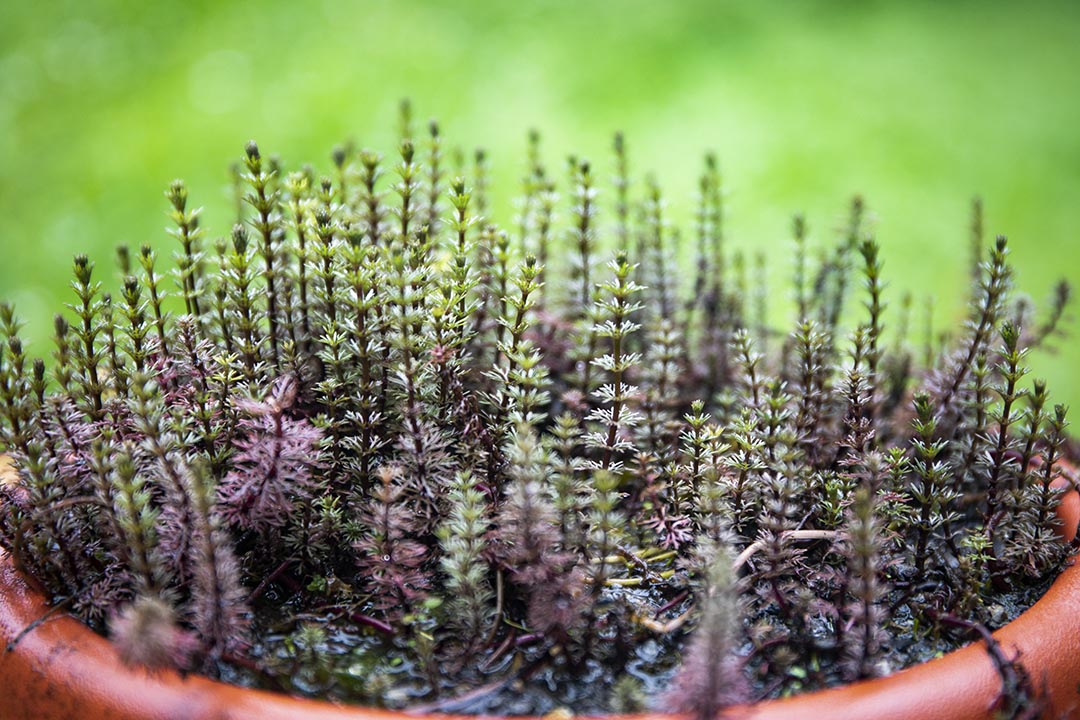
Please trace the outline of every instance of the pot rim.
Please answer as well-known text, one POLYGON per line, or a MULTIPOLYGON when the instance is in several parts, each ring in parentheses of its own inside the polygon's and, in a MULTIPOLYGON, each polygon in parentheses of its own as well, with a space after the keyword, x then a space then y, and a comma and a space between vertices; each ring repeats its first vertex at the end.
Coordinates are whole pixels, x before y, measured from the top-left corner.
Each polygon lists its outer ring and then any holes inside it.
MULTIPOLYGON (((312 720, 407 720, 416 714, 299 698, 264 690, 242 688, 195 675, 184 676, 174 671, 149 671, 125 666, 112 644, 67 613, 48 614, 47 602, 16 569, 10 555, 0 548, 0 636, 9 646, 0 656, 0 677, 6 690, 4 718, 68 718, 138 720, 149 718, 183 718, 189 720, 283 720, 300 717, 312 720)), ((743 720, 821 720, 825 718, 937 719, 991 718, 1001 681, 981 642, 977 642, 932 660, 883 677, 751 705, 726 708, 719 717, 743 720)), ((1080 566, 1075 555, 1040 599, 1017 618, 993 634, 1008 655, 1018 655, 1036 683, 1048 696, 1052 716, 1080 717, 1080 605, 1080 566)), ((1080 495, 1072 488, 1063 498, 1059 513, 1067 540, 1075 537, 1080 519, 1080 495)), ((673 720, 677 715, 659 712, 633 716, 645 720, 673 720)), ((458 715, 440 715, 449 719, 466 717, 458 715)))

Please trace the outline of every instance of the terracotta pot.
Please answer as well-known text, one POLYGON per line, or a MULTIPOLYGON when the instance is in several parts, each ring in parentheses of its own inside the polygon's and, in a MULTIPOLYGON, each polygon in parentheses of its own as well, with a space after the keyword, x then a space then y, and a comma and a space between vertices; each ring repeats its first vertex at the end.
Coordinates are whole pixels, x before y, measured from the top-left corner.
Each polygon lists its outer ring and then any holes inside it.
MULTIPOLYGON (((58 613, 23 635, 13 647, 0 654, 0 720, 294 720, 406 720, 416 716, 298 699, 263 691, 243 689, 194 676, 183 677, 173 672, 150 673, 125 667, 110 643, 70 616, 58 613)), ((724 717, 738 720, 911 719, 953 720, 987 718, 1001 684, 981 643, 976 643, 945 656, 884 678, 725 711, 724 717)), ((1067 567, 1037 604, 994 635, 1008 653, 1018 652, 1037 684, 1047 687, 1053 717, 1080 718, 1080 564, 1067 567)), ((0 638, 7 645, 49 610, 44 600, 15 569, 10 557, 0 551, 0 638)), ((1080 495, 1070 489, 1059 511, 1062 533, 1072 541, 1080 521, 1080 495)), ((647 720, 672 717, 656 714, 638 717, 647 720)))

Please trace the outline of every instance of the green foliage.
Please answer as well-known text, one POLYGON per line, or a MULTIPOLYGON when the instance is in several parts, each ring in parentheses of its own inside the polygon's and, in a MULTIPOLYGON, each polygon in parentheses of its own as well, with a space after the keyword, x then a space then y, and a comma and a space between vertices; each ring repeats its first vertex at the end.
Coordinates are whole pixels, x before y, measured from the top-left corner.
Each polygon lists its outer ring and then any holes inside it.
POLYGON ((490 524, 482 491, 478 488, 476 479, 468 473, 461 473, 448 498, 451 508, 447 521, 436 531, 443 553, 440 563, 446 576, 445 589, 447 596, 447 624, 458 631, 466 650, 474 650, 475 646, 489 630, 490 615, 493 608, 493 594, 483 556, 487 544, 485 536, 490 524))

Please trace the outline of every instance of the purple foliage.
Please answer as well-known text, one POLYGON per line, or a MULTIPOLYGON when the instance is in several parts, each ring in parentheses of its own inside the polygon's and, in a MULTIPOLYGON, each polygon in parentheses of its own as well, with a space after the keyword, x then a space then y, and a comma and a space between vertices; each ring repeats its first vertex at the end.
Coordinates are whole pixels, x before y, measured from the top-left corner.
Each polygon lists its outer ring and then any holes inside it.
POLYGON ((156 479, 158 487, 165 488, 161 499, 161 512, 158 522, 159 546, 163 556, 174 560, 175 570, 180 578, 185 581, 191 577, 191 548, 193 537, 193 518, 189 492, 185 489, 190 483, 190 469, 185 465, 176 464, 172 458, 165 458, 156 467, 156 479))
POLYGON ((746 701, 750 695, 748 684, 743 674, 741 658, 729 655, 717 657, 711 639, 698 634, 694 637, 683 654, 682 665, 660 705, 666 710, 682 713, 693 713, 702 720, 714 720, 722 708, 746 701))
POLYGON ((696 547, 691 566, 699 575, 700 584, 695 595, 701 610, 699 623, 683 655, 682 666, 664 697, 664 709, 679 712, 692 712, 701 720, 713 720, 723 707, 747 700, 750 688, 742 671, 742 659, 733 651, 742 625, 738 599, 737 580, 732 570, 732 558, 725 546, 718 543, 706 542, 696 547))
POLYGON ((417 515, 403 502, 404 494, 400 470, 392 466, 385 466, 376 472, 381 482, 373 492, 373 496, 361 511, 361 522, 372 531, 356 544, 357 563, 367 580, 366 586, 373 594, 373 604, 390 618, 396 618, 405 612, 407 608, 426 597, 431 578, 420 568, 428 554, 426 546, 416 540, 419 525, 417 515))
POLYGON ((144 667, 150 670, 187 667, 191 656, 197 644, 193 635, 179 627, 174 611, 168 604, 156 598, 140 597, 113 615, 109 622, 110 636, 124 663, 130 666, 144 667))
POLYGON ((307 420, 289 417, 286 413, 295 405, 297 386, 296 379, 284 376, 275 382, 267 399, 261 402, 244 401, 237 404, 248 416, 240 420, 239 427, 242 434, 234 443, 237 451, 233 458, 233 467, 223 480, 218 491, 223 518, 229 523, 247 529, 261 529, 281 527, 286 523, 297 501, 308 501, 315 484, 312 472, 319 467, 319 446, 323 433, 307 420))
MULTIPOLYGON (((103 572, 89 580, 86 590, 72 600, 72 609, 81 617, 86 617, 96 624, 106 621, 109 614, 131 599, 132 575, 126 567, 116 564, 108 567, 103 572)), ((90 544, 88 551, 100 550, 100 541, 90 544)), ((76 534, 72 534, 72 542, 86 541, 76 534)))
POLYGON ((185 317, 177 320, 177 330, 182 342, 182 349, 175 353, 166 354, 156 351, 149 358, 149 371, 163 390, 164 403, 171 408, 182 408, 193 409, 197 393, 206 390, 210 383, 214 362, 215 347, 208 339, 199 337, 197 327, 190 318, 185 317))
POLYGON ((48 454, 48 468, 68 494, 79 495, 89 491, 92 481, 91 445, 98 432, 97 424, 79 411, 70 400, 54 401, 40 417, 40 426, 44 444, 48 454))
POLYGON ((663 548, 676 550, 692 542, 695 536, 695 531, 691 519, 685 515, 677 514, 669 514, 666 505, 659 505, 652 516, 645 520, 643 525, 654 531, 661 542, 663 548))
POLYGON ((562 548, 562 537, 557 513, 536 482, 520 480, 512 485, 498 519, 498 537, 503 542, 502 563, 511 569, 510 578, 527 596, 527 617, 530 628, 544 634, 564 635, 582 623, 591 598, 585 587, 586 573, 571 553, 562 548))
POLYGON ((246 600, 248 594, 241 583, 239 567, 227 533, 222 529, 222 520, 213 502, 213 488, 206 478, 195 476, 191 487, 197 518, 193 541, 193 550, 195 571, 189 610, 192 624, 202 644, 204 659, 204 669, 213 670, 217 661, 243 652, 248 646, 249 611, 246 600))
POLYGON ((211 526, 209 540, 200 538, 196 543, 197 560, 191 606, 193 624, 204 645, 208 659, 216 661, 227 655, 234 655, 244 650, 247 645, 246 635, 249 623, 246 601, 247 593, 241 584, 239 568, 234 554, 223 533, 211 526))
MULTIPOLYGON (((528 626, 538 632, 557 638, 583 625, 591 602, 593 598, 586 585, 587 572, 581 563, 568 564, 572 557, 568 554, 547 557, 552 564, 544 566, 539 582, 529 587, 529 598, 526 615, 528 626)), ((515 580, 521 582, 518 575, 515 580)))

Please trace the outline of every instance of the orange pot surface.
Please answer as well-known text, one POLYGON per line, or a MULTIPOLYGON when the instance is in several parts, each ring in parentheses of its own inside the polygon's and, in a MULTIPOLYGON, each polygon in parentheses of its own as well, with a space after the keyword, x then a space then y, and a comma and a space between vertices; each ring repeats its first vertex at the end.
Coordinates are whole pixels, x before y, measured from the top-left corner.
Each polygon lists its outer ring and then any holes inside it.
MULTIPOLYGON (((414 717, 403 713, 340 706, 230 686, 197 676, 182 677, 174 672, 149 673, 124 666, 111 644, 69 615, 57 614, 23 636, 13 649, 0 654, 0 720, 405 720, 414 717)), ((780 700, 726 710, 722 716, 731 720, 917 719, 936 720, 989 719, 1000 681, 980 642, 945 656, 887 677, 780 700)), ((1048 688, 1053 717, 1080 718, 1080 566, 1074 564, 1064 570, 1041 600, 995 635, 1007 653, 1018 653, 1037 684, 1048 688)), ((49 610, 42 596, 33 591, 6 554, 0 553, 0 638, 6 644, 49 610)), ((1080 495, 1070 490, 1060 514, 1067 535, 1075 536, 1080 513, 1080 495)), ((670 714, 640 715, 641 720, 673 720, 670 714)))

